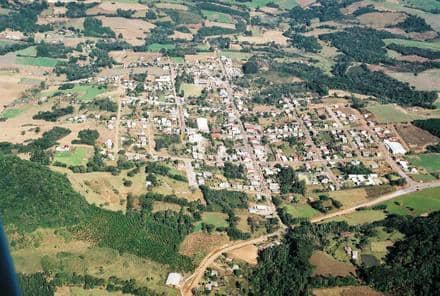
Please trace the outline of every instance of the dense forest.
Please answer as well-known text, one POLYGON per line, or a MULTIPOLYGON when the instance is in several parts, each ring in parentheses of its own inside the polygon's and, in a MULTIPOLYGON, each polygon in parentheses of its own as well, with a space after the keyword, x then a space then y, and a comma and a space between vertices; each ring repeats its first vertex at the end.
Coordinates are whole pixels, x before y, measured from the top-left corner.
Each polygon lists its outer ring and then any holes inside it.
POLYGON ((429 132, 435 136, 440 137, 440 119, 438 118, 430 118, 432 119, 420 120, 414 120, 413 123, 415 125, 418 127, 428 131, 429 132))

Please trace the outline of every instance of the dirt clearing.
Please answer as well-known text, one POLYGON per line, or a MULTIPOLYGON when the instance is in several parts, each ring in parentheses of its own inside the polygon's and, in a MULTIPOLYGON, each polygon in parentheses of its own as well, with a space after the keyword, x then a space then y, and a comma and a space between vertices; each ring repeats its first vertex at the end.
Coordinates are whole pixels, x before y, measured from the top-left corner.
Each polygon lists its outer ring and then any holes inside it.
POLYGON ((257 247, 253 245, 248 245, 250 246, 245 246, 241 248, 237 249, 234 250, 228 253, 229 256, 235 259, 242 260, 252 265, 257 265, 258 249, 257 247))
POLYGON ((438 143, 439 139, 428 132, 415 126, 411 124, 400 124, 395 126, 396 130, 405 142, 412 150, 417 151, 423 150, 426 145, 438 143))

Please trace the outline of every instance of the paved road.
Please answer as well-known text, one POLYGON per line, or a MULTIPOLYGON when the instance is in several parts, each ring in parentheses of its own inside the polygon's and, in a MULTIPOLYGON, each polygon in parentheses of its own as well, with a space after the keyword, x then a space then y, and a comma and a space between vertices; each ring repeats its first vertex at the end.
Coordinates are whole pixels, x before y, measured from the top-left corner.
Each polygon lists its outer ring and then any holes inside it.
MULTIPOLYGON (((234 242, 220 247, 212 251, 205 257, 192 275, 185 279, 180 288, 181 296, 192 296, 192 289, 196 287, 202 279, 207 268, 222 254, 245 246, 257 244, 264 242, 270 237, 266 235, 250 240, 246 241, 234 242)), ((440 181, 433 181, 435 182, 426 183, 413 186, 388 194, 382 196, 372 201, 361 204, 351 208, 341 210, 337 212, 318 217, 311 220, 312 223, 318 223, 339 216, 349 214, 356 211, 356 209, 364 207, 370 207, 409 193, 424 189, 438 187, 440 186, 440 181)), ((275 235, 277 234, 272 234, 271 237, 275 235)))

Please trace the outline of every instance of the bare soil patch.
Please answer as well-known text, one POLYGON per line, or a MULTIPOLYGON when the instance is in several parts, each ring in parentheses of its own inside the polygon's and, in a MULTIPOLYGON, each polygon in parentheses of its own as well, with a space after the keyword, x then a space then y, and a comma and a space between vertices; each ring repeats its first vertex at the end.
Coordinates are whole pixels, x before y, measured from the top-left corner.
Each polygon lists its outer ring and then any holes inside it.
POLYGON ((276 30, 266 30, 268 31, 264 31, 261 35, 257 36, 239 36, 238 39, 241 42, 247 42, 255 44, 263 44, 273 42, 283 46, 287 46, 287 39, 284 35, 283 37, 283 32, 276 30))
POLYGON ((109 2, 102 2, 102 3, 94 7, 90 8, 87 12, 88 14, 107 13, 116 13, 118 9, 127 10, 141 11, 143 10, 147 11, 148 7, 144 5, 137 3, 131 3, 109 2))
POLYGON ((411 149, 415 151, 419 151, 423 150, 426 145, 438 143, 439 139, 428 132, 415 126, 411 124, 399 124, 395 126, 396 130, 400 136, 411 149))
POLYGON ((315 266, 315 270, 313 271, 313 275, 332 276, 340 276, 344 277, 352 274, 354 275, 356 270, 354 266, 351 264, 340 262, 334 259, 326 253, 321 251, 318 251, 313 253, 309 260, 312 265, 315 266))
POLYGON ((246 262, 251 265, 257 265, 258 249, 256 246, 252 245, 248 245, 238 249, 236 249, 228 253, 229 256, 235 259, 241 260, 246 262))
POLYGON ((364 25, 382 28, 399 23, 405 20, 407 16, 403 13, 395 12, 373 12, 371 13, 364 14, 357 17, 359 21, 362 25, 364 25))
POLYGON ((181 243, 179 252, 184 255, 189 256, 193 256, 200 253, 206 254, 215 249, 229 242, 229 238, 224 234, 208 234, 201 232, 195 232, 185 237, 184 241, 181 243))
POLYGON ((346 287, 325 288, 319 289, 314 289, 313 291, 313 295, 316 296, 378 296, 385 295, 381 293, 376 291, 369 287, 365 286, 348 286, 346 287))
POLYGON ((149 32, 155 25, 139 19, 130 19, 119 17, 97 17, 102 21, 104 26, 110 27, 117 35, 122 33, 124 40, 131 44, 136 46, 144 44, 144 40, 145 34, 149 32))

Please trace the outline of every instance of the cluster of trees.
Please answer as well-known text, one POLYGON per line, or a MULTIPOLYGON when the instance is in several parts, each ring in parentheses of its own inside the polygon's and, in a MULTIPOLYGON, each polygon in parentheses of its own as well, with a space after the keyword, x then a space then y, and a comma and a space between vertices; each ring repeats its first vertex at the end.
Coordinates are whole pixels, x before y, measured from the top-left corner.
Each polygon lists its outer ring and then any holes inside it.
POLYGON ((110 99, 111 98, 104 98, 102 99, 96 99, 88 105, 103 111, 114 112, 117 112, 118 108, 118 104, 110 99))
POLYGON ((432 30, 431 26, 426 23, 425 19, 418 16, 413 15, 409 15, 405 20, 401 22, 396 25, 395 26, 402 29, 406 32, 419 32, 419 33, 423 32, 432 31, 432 30))
POLYGON ((223 173, 226 178, 231 179, 243 179, 245 178, 245 174, 244 167, 242 164, 236 165, 230 162, 225 162, 223 169, 223 173))
POLYGON ((42 120, 54 122, 58 120, 57 119, 61 117, 69 114, 73 114, 74 110, 73 106, 69 106, 64 108, 58 108, 54 106, 51 111, 40 111, 35 115, 31 118, 38 120, 42 120))
POLYGON ((342 203, 335 199, 323 194, 324 195, 319 195, 319 199, 309 202, 310 206, 315 209, 321 212, 322 213, 326 213, 333 209, 334 208, 340 208, 342 207, 342 203))
POLYGON ((158 162, 147 162, 145 169, 146 174, 158 174, 163 176, 167 176, 173 179, 180 181, 187 182, 187 178, 185 176, 178 174, 172 172, 171 168, 165 165, 163 165, 158 162))
POLYGON ((408 217, 391 216, 382 223, 388 228, 394 228, 405 234, 405 238, 395 243, 389 250, 389 252, 385 258, 385 263, 377 266, 363 269, 362 276, 367 283, 372 285, 377 289, 392 295, 434 295, 438 289, 438 280, 440 277, 440 270, 437 268, 440 263, 440 230, 438 226, 440 223, 440 212, 436 212, 426 217, 418 217, 416 218, 408 217))
POLYGON ((287 37, 289 37, 291 42, 293 46, 298 48, 303 49, 308 52, 312 52, 315 53, 319 52, 322 48, 322 47, 318 42, 317 38, 313 36, 306 36, 301 34, 293 33, 292 34, 288 34, 287 37))
POLYGON ((98 70, 96 66, 92 65, 87 65, 81 66, 77 64, 75 60, 71 60, 68 62, 59 62, 55 67, 55 73, 58 75, 62 74, 66 74, 67 79, 70 81, 78 80, 81 79, 86 78, 91 76, 98 70))
MULTIPOLYGON (((321 95, 327 94, 329 89, 341 89, 373 96, 384 102, 390 102, 408 106, 413 105, 431 108, 433 103, 437 97, 436 93, 431 91, 419 91, 415 90, 408 84, 395 79, 381 72, 371 72, 365 64, 349 67, 350 63, 346 58, 340 60, 333 72, 335 76, 331 77, 324 74, 319 68, 301 63, 289 63, 277 64, 274 66, 277 71, 299 77, 305 81, 305 86, 309 89, 321 95)), ((280 94, 284 93, 287 85, 283 84, 279 86, 280 90, 274 98, 278 101, 280 94)), ((259 96, 266 94, 264 90, 259 96)))
POLYGON ((102 21, 98 19, 90 17, 86 17, 84 21, 84 34, 85 36, 94 37, 109 38, 113 38, 117 35, 108 27, 104 27, 102 24, 102 21))
POLYGON ((404 55, 416 55, 430 59, 440 59, 440 51, 436 51, 428 49, 421 48, 415 47, 409 47, 401 45, 395 43, 391 43, 387 45, 388 49, 396 51, 401 54, 404 55))
POLYGON ((11 9, 8 15, 4 15, 0 16, 0 31, 2 31, 6 28, 10 28, 17 31, 26 32, 30 32, 45 31, 51 27, 48 25, 37 25, 38 16, 42 11, 48 7, 47 1, 34 1, 29 3, 25 3, 15 2, 5 6, 11 9))
POLYGON ((290 166, 286 167, 284 167, 280 165, 276 165, 276 166, 279 170, 278 174, 277 175, 277 179, 280 185, 280 193, 283 194, 294 193, 298 193, 304 195, 305 193, 306 186, 304 180, 300 181, 294 170, 290 166))
POLYGON ((64 46, 64 44, 60 43, 47 43, 43 41, 43 42, 40 43, 36 45, 37 55, 37 56, 42 57, 61 58, 65 58, 68 53, 72 52, 72 49, 64 46))
POLYGON ((233 34, 237 32, 237 30, 236 29, 220 27, 218 26, 213 26, 211 27, 203 27, 199 29, 197 33, 198 37, 202 38, 204 37, 218 35, 224 35, 233 34))
POLYGON ((79 131, 78 136, 79 139, 76 139, 72 141, 72 144, 83 144, 90 145, 94 146, 96 143, 96 141, 99 137, 99 132, 96 130, 87 129, 79 131))
POLYGON ((180 136, 176 134, 172 134, 174 135, 163 135, 159 137, 155 138, 155 149, 156 151, 160 151, 161 149, 170 147, 172 144, 176 144, 180 143, 180 136))
POLYGON ((248 20, 250 16, 249 12, 236 9, 222 4, 218 4, 213 2, 198 2, 197 4, 196 2, 196 7, 201 10, 207 10, 214 11, 240 17, 246 19, 244 20, 248 20))
POLYGON ((22 43, 21 42, 17 43, 7 44, 0 46, 0 55, 4 55, 10 52, 18 51, 19 50, 24 49, 30 46, 30 44, 28 43, 22 43))
POLYGON ((338 169, 345 175, 351 175, 349 174, 360 175, 365 175, 370 174, 373 172, 362 163, 356 164, 349 163, 347 164, 341 164, 338 169))
POLYGON ((19 229, 27 231, 32 231, 39 227, 62 227, 77 224, 87 216, 89 206, 83 197, 72 190, 70 183, 66 177, 43 166, 32 162, 22 160, 14 156, 6 156, 0 155, 0 193, 0 211, 2 218, 4 224, 13 224, 19 229))
POLYGON ((323 0, 318 0, 319 5, 315 5, 304 9, 300 6, 296 6, 288 12, 288 16, 292 25, 299 25, 306 24, 308 27, 311 23, 312 19, 318 18, 322 22, 333 20, 337 20, 339 21, 345 17, 341 12, 341 8, 343 8, 357 1, 358 0, 339 0, 335 1, 323 0))
POLYGON ((155 292, 150 290, 146 287, 141 287, 137 284, 135 279, 124 280, 111 275, 108 279, 100 278, 86 274, 84 275, 75 273, 59 272, 54 274, 51 272, 39 272, 32 274, 18 274, 18 277, 23 296, 31 296, 35 295, 44 296, 53 296, 57 287, 68 286, 76 286, 81 287, 86 290, 97 288, 104 288, 109 292, 115 292, 119 291, 125 294, 140 296, 158 296, 155 292))
POLYGON ((66 17, 71 18, 75 18, 86 17, 87 13, 87 10, 98 4, 99 3, 87 3, 87 4, 80 2, 70 2, 66 4, 67 11, 66 12, 66 17))
POLYGON ((369 28, 356 27, 352 27, 338 32, 320 35, 319 39, 330 43, 345 54, 357 61, 373 64, 378 63, 389 63, 391 59, 387 55, 385 48, 384 49, 385 44, 382 39, 387 38, 392 38, 393 34, 384 31, 380 31, 369 28))
POLYGON ((44 150, 56 145, 58 140, 70 134, 71 130, 61 127, 55 127, 50 130, 46 132, 43 133, 42 137, 32 141, 26 146, 25 146, 24 150, 28 150, 39 149, 44 150))
POLYGON ((214 190, 209 188, 205 186, 201 186, 200 188, 206 201, 208 206, 208 210, 214 211, 217 210, 221 210, 237 208, 247 208, 248 204, 248 198, 247 194, 243 192, 223 190, 214 190))
POLYGON ((352 15, 356 17, 361 15, 369 13, 376 12, 378 11, 374 6, 370 5, 362 7, 361 7, 353 12, 352 15))

